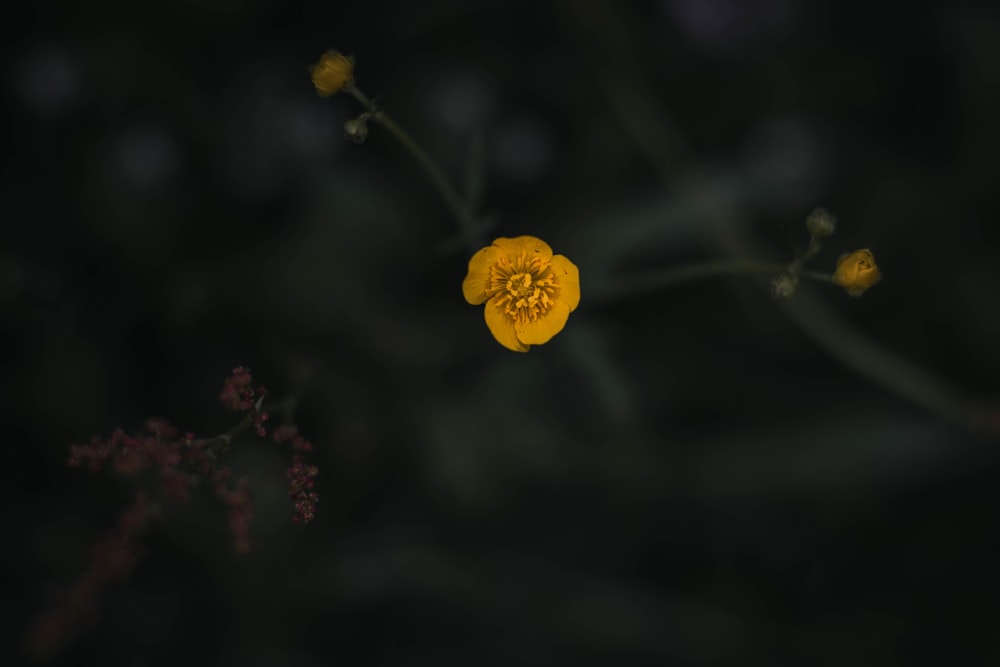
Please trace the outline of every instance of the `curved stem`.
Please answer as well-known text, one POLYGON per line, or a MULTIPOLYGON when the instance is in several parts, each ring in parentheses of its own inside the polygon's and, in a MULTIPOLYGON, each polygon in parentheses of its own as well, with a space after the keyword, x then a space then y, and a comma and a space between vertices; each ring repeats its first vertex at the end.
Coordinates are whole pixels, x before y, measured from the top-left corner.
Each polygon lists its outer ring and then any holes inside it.
POLYGON ((817 299, 792 299, 783 305, 786 313, 802 330, 839 362, 871 381, 947 420, 965 427, 973 425, 978 411, 965 392, 878 342, 868 337, 840 319, 835 312, 817 299))
POLYGON ((388 115, 377 106, 374 101, 353 85, 344 87, 344 91, 349 93, 371 114, 370 119, 382 126, 409 151, 419 164, 441 195, 459 224, 461 234, 469 248, 477 248, 476 225, 471 208, 457 192, 442 171, 421 146, 388 115))
MULTIPOLYGON (((842 364, 886 389, 954 422, 966 426, 992 419, 997 421, 996 413, 983 410, 964 392, 872 339, 806 293, 788 302, 784 310, 801 330, 842 364)), ((590 21, 583 32, 589 43, 601 44, 603 48, 590 50, 595 59, 601 59, 601 67, 594 67, 599 79, 602 72, 631 72, 629 77, 619 77, 625 90, 606 85, 602 88, 605 98, 628 131, 638 150, 645 154, 667 182, 674 183, 686 157, 663 128, 673 127, 667 110, 657 106, 656 98, 648 93, 655 88, 645 80, 639 67, 631 67, 629 34, 615 12, 616 6, 608 0, 591 0, 583 5, 601 20, 590 21)), ((710 262, 701 267, 681 267, 630 280, 603 293, 601 297, 616 296, 630 291, 667 287, 696 279, 725 275, 770 273, 752 262, 710 262)), ((789 273, 817 280, 830 281, 831 276, 804 271, 790 271, 800 267, 817 249, 813 247, 807 249, 797 266, 782 267, 773 274, 789 273)), ((723 216, 719 224, 732 230, 735 226, 723 216)), ((680 190, 681 197, 697 200, 690 191, 680 190)), ((749 250, 753 244, 740 239, 743 250, 749 250)), ((576 3, 563 3, 564 7, 577 9, 576 3)))
POLYGON ((811 235, 809 244, 805 250, 796 256, 787 269, 791 275, 803 275, 802 267, 814 256, 819 252, 821 245, 820 241, 815 235, 811 235))

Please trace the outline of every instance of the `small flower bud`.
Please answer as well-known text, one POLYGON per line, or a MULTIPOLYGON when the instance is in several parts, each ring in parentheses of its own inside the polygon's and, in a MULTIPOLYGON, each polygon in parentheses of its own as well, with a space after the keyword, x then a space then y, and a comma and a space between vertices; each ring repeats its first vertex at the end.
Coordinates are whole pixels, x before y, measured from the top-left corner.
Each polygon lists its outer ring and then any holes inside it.
POLYGON ((826 210, 821 208, 817 208, 807 217, 806 222, 807 228, 812 235, 817 238, 823 238, 832 236, 836 228, 836 219, 831 213, 826 210))
POLYGON ((313 66, 310 70, 312 81, 320 97, 330 97, 341 90, 353 81, 354 59, 335 51, 329 51, 322 55, 317 65, 313 66))
POLYGON ((798 282, 797 278, 786 274, 779 276, 771 281, 771 293, 776 299, 783 300, 787 300, 793 295, 798 282))
POLYGON ((368 135, 368 129, 365 117, 360 115, 360 117, 346 121, 344 127, 344 137, 355 143, 360 144, 364 142, 368 135))
POLYGON ((861 249, 839 256, 836 269, 833 275, 833 283, 844 288, 850 296, 860 296, 868 289, 877 283, 881 277, 881 273, 875 262, 873 255, 869 249, 861 249))

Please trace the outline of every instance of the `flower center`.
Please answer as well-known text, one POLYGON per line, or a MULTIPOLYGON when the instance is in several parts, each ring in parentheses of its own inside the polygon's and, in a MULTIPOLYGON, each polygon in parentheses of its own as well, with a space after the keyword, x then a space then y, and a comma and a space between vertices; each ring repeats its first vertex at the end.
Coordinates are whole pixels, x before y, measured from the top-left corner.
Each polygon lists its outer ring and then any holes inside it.
POLYGON ((490 297, 499 296, 498 305, 502 306, 505 314, 516 323, 534 322, 546 313, 555 301, 559 287, 552 272, 550 263, 538 257, 528 258, 525 252, 517 256, 500 258, 491 269, 491 279, 488 293, 490 297))

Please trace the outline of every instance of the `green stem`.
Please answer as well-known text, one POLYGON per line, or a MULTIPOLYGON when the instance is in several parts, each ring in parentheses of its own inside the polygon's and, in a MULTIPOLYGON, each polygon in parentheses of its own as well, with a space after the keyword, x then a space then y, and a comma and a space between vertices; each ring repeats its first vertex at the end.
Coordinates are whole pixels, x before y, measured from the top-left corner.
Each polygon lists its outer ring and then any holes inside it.
POLYGON ((818 253, 821 247, 820 241, 812 234, 809 243, 806 249, 791 262, 788 268, 789 275, 803 275, 802 267, 814 256, 818 253))
POLYGON ((442 171, 421 146, 387 114, 377 106, 375 102, 352 84, 343 89, 350 94, 371 114, 370 118, 382 126, 409 151, 419 164, 441 195, 459 224, 461 234, 469 248, 477 247, 476 230, 477 226, 472 211, 467 203, 457 192, 442 171))
MULTIPOLYGON (((604 85, 603 91, 609 105, 618 116, 638 150, 658 169, 664 181, 675 187, 687 158, 665 129, 673 126, 668 110, 658 106, 658 98, 649 92, 656 89, 654 81, 644 76, 632 49, 633 44, 625 24, 617 14, 618 6, 608 0, 590 0, 584 3, 560 3, 570 20, 585 15, 597 17, 582 26, 581 37, 597 47, 587 50, 595 61, 594 69, 600 82, 612 78, 600 76, 604 72, 629 72, 630 76, 612 79, 619 86, 604 85)), ((785 304, 785 310, 796 325, 843 365, 900 396, 963 425, 986 417, 963 392, 868 337, 804 290, 785 304)), ((631 289, 655 289, 707 277, 741 274, 767 274, 762 265, 750 271, 753 262, 711 262, 701 268, 684 267, 630 280, 601 295, 614 297, 631 289)), ((716 226, 731 234, 737 225, 723 216, 716 226)), ((680 189, 680 197, 698 203, 698 191, 680 189)), ((832 276, 799 271, 797 275, 830 282, 832 276)), ((737 243, 751 254, 753 245, 737 237, 737 243)), ((789 271, 783 268, 774 275, 789 271)))
POLYGON ((778 276, 786 274, 823 282, 832 282, 832 275, 798 268, 794 263, 790 265, 762 262, 754 260, 715 260, 701 263, 674 267, 620 280, 609 288, 595 295, 597 300, 606 301, 628 295, 662 289, 702 279, 728 276, 751 275, 778 276))
MULTIPOLYGON (((218 455, 224 452, 234 440, 248 430, 253 423, 253 414, 248 414, 225 433, 204 439, 200 443, 209 459, 216 459, 218 455)), ((262 406, 262 412, 266 412, 269 418, 293 412, 298 401, 293 395, 278 402, 262 406)))
MULTIPOLYGON (((835 313, 815 299, 794 297, 784 305, 785 313, 815 341, 841 363, 873 382, 952 422, 967 426, 973 423, 977 413, 969 398, 960 390, 889 349, 870 339, 839 319, 835 313)), ((787 265, 746 260, 718 260, 657 271, 622 281, 588 300, 608 301, 626 295, 665 288, 705 278, 742 275, 792 275, 823 282, 832 282, 832 275, 800 269, 800 261, 787 265)))

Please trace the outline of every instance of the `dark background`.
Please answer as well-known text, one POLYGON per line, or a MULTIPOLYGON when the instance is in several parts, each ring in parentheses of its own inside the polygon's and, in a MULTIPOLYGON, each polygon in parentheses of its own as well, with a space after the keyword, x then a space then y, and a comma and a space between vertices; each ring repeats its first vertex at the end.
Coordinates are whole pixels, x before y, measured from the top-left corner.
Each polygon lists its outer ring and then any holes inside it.
POLYGON ((994 397, 1000 363, 998 175, 1000 148, 1000 9, 995 3, 732 0, 310 3, 189 0, 171 3, 30 3, 4 25, 2 81, 8 116, 0 189, 0 344, 6 645, 17 652, 36 619, 86 565, 87 554, 133 495, 127 480, 65 468, 67 445, 160 415, 199 435, 224 432, 236 419, 216 399, 231 368, 246 364, 274 396, 299 395, 298 424, 318 449, 320 509, 312 525, 293 525, 285 490, 286 451, 251 436, 239 441, 226 460, 250 479, 257 501, 254 554, 235 555, 219 505, 200 496, 153 528, 134 576, 104 593, 101 623, 58 654, 53 664, 377 665, 640 664, 981 665, 999 661, 997 440, 919 405, 841 363, 753 278, 721 279, 604 299, 619 278, 704 258, 759 256, 785 262, 807 239, 802 220, 817 205, 837 213, 840 228, 811 266, 829 272, 840 252, 870 246, 885 278, 860 300, 824 284, 795 295, 973 396, 994 397), (582 303, 560 336, 522 356, 500 348, 460 291, 468 257, 445 205, 412 160, 379 126, 361 147, 342 140, 341 125, 361 110, 347 95, 319 99, 307 69, 329 47, 356 55, 358 84, 412 133, 459 185, 482 177, 483 244, 495 236, 536 235, 581 267, 582 303), (483 168, 469 167, 478 136, 483 168))

